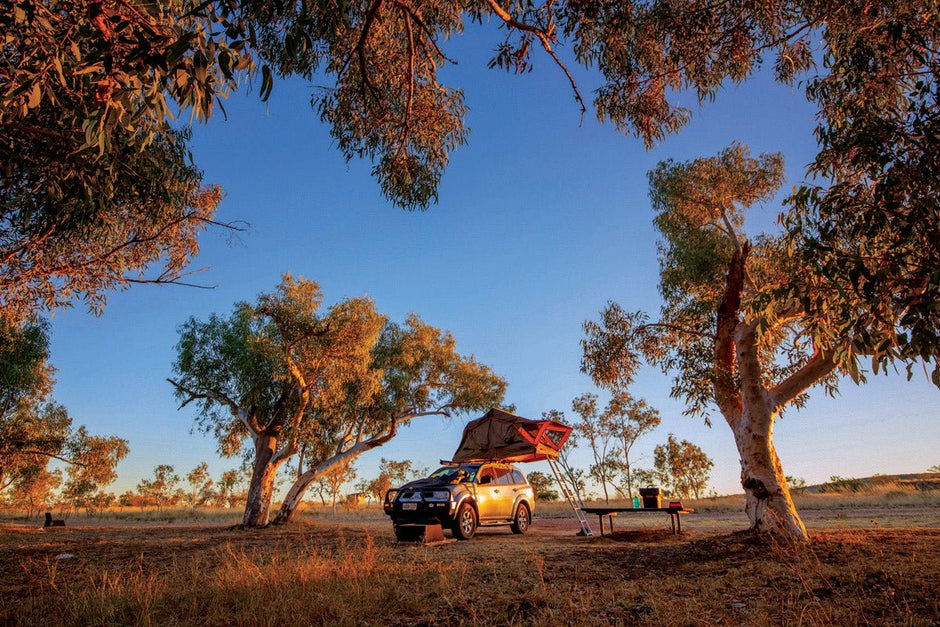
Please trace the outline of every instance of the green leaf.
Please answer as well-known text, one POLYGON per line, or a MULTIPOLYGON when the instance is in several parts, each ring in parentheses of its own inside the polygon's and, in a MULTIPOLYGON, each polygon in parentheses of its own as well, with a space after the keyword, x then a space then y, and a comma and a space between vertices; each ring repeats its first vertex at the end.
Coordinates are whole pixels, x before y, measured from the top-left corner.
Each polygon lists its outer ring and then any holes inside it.
POLYGON ((262 83, 260 91, 260 97, 263 102, 267 101, 273 89, 273 77, 271 72, 269 66, 266 64, 262 66, 262 83))

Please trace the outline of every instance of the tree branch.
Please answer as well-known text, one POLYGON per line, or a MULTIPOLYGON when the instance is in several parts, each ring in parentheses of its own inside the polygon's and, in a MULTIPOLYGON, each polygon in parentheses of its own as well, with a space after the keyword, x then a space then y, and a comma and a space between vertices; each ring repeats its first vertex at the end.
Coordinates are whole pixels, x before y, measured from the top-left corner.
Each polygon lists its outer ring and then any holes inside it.
POLYGON ((365 51, 365 47, 371 27, 377 13, 385 0, 376 0, 370 7, 367 12, 364 20, 361 34, 356 46, 356 50, 359 62, 360 74, 362 81, 363 95, 367 94, 378 100, 377 92, 376 88, 372 85, 369 75, 365 51))
POLYGON ((200 399, 212 400, 224 406, 228 407, 232 416, 241 421, 253 436, 259 435, 261 431, 260 425, 249 415, 247 411, 225 395, 217 391, 201 392, 196 392, 169 378, 165 379, 179 391, 190 396, 180 405, 179 409, 181 409, 193 401, 200 399))
POLYGON ((642 332, 649 328, 663 329, 676 332, 685 335, 704 338, 713 338, 714 334, 709 333, 692 329, 678 325, 659 322, 661 323, 647 323, 639 325, 635 328, 635 332, 642 332))
POLYGON ((85 468, 86 464, 63 457, 59 455, 39 450, 18 450, 15 454, 22 455, 39 455, 58 460, 71 465, 85 468))
POLYGON ((798 370, 769 390, 770 399, 774 409, 779 410, 810 387, 833 371, 836 365, 831 351, 816 351, 810 359, 798 370))
POLYGON ((520 21, 515 19, 494 0, 487 0, 487 3, 496 15, 501 19, 510 27, 520 31, 531 33, 539 39, 543 48, 555 62, 564 73, 568 79, 581 110, 582 121, 587 109, 576 83, 566 66, 558 57, 552 48, 551 42, 554 38, 542 29, 520 21))

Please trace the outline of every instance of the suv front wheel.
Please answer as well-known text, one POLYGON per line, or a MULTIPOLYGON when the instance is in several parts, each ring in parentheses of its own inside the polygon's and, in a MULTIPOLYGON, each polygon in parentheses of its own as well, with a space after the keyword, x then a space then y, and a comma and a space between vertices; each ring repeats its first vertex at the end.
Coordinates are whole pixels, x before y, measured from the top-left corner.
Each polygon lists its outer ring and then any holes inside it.
POLYGON ((470 503, 464 502, 459 506, 453 527, 453 532, 456 538, 462 540, 470 539, 475 533, 477 525, 477 520, 475 511, 470 503))
POLYGON ((523 534, 528 530, 531 520, 531 516, 527 505, 520 503, 517 509, 516 515, 512 524, 511 525, 511 531, 515 534, 523 534))

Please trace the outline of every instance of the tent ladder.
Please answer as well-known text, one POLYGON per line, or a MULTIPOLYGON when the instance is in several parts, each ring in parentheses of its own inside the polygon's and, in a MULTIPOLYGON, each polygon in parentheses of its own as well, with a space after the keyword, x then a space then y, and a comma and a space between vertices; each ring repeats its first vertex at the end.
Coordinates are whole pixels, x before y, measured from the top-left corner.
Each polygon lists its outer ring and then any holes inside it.
POLYGON ((583 504, 578 495, 564 475, 558 467, 555 459, 550 458, 546 460, 554 474, 563 495, 570 505, 576 516, 581 527, 581 535, 589 537, 593 536, 593 533, 586 517, 582 509, 583 504))

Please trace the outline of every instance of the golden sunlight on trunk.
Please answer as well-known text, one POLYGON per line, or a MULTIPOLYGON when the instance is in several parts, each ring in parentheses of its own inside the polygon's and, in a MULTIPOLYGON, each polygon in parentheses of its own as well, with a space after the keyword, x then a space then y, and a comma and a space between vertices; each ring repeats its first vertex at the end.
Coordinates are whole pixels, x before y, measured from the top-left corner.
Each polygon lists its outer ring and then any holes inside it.
POLYGON ((767 415, 753 421, 750 408, 746 408, 743 417, 733 431, 741 462, 741 483, 746 495, 746 511, 752 530, 756 532, 766 532, 778 537, 803 541, 809 538, 792 500, 780 462, 772 442, 772 426, 774 416, 767 415))

